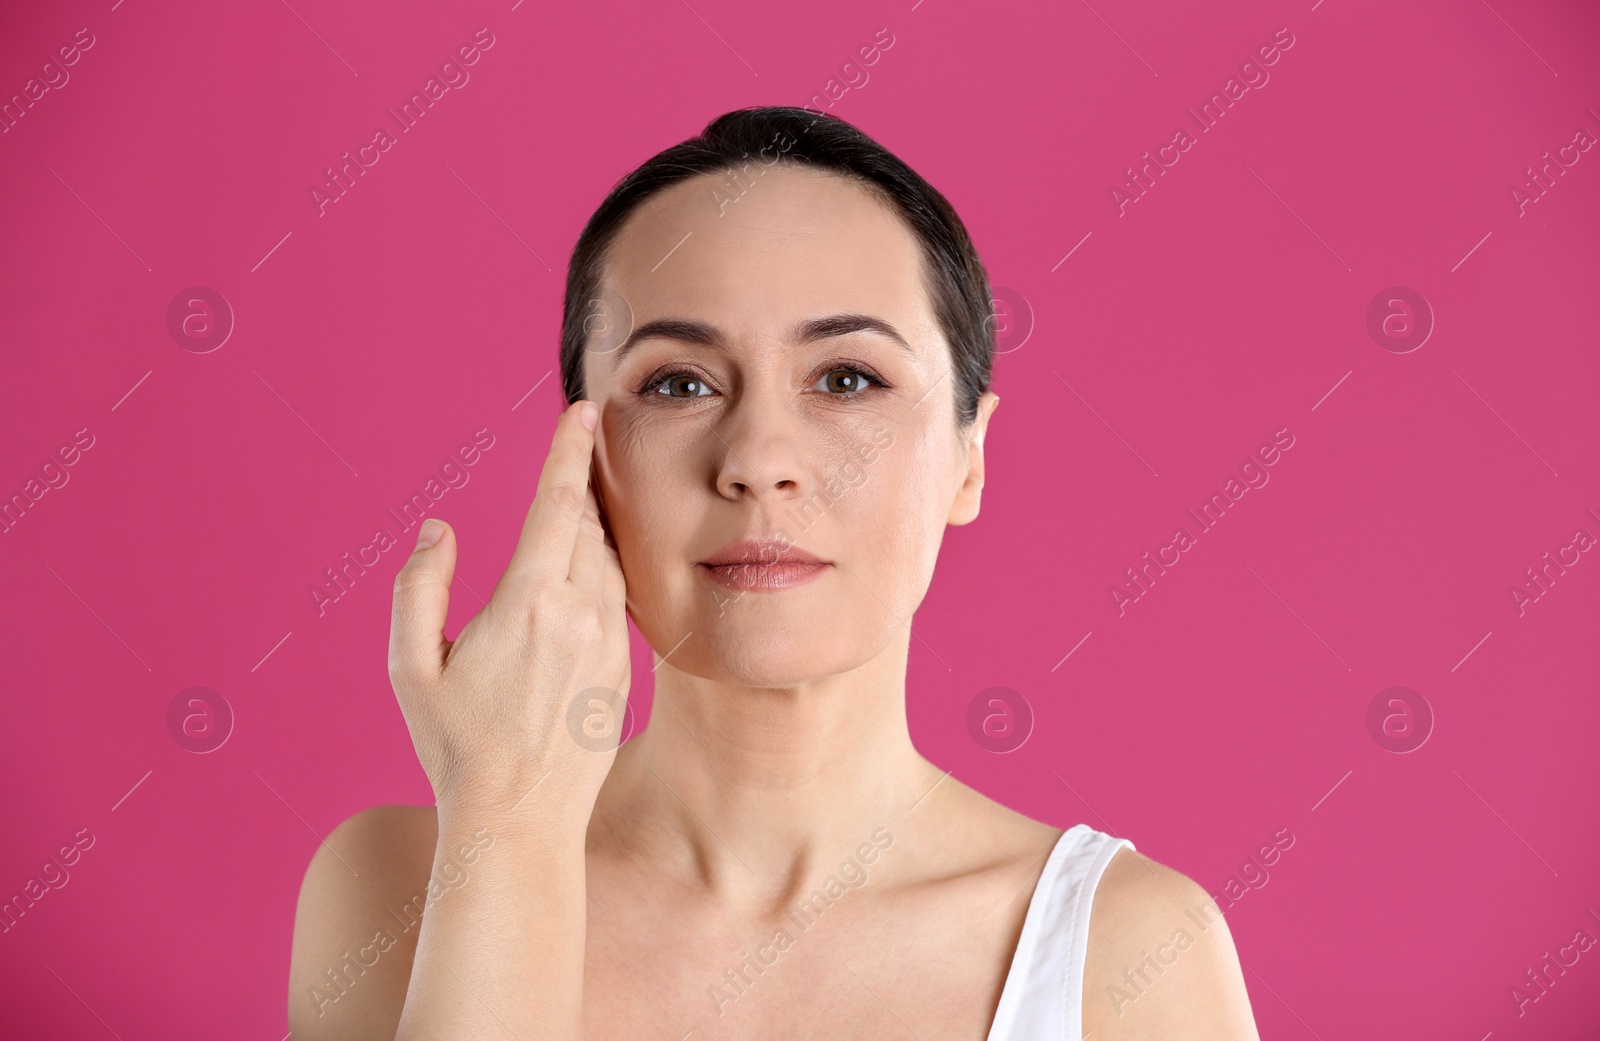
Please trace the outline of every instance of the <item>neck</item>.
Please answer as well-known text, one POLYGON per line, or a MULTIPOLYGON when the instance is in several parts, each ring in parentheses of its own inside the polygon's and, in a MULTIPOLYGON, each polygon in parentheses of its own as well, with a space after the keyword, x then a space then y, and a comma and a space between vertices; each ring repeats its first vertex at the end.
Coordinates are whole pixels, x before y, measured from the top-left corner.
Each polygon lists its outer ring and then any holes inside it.
POLYGON ((706 679, 659 665, 650 726, 622 747, 597 801, 592 826, 611 853, 641 861, 736 904, 770 905, 824 877, 882 828, 894 829, 944 774, 913 748, 906 719, 904 691, 906 645, 899 644, 853 671, 785 687, 757 687, 706 679))

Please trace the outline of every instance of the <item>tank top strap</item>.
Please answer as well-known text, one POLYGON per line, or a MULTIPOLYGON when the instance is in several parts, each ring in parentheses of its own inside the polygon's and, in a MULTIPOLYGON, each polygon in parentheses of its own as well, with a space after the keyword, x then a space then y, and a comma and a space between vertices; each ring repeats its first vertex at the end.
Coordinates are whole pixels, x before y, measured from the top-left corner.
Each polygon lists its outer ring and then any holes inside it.
POLYGON ((1054 846, 1034 890, 987 1041, 1082 1041, 1084 975, 1092 901, 1099 879, 1120 848, 1136 848, 1130 840, 1112 836, 1081 823, 1064 831, 1054 846))

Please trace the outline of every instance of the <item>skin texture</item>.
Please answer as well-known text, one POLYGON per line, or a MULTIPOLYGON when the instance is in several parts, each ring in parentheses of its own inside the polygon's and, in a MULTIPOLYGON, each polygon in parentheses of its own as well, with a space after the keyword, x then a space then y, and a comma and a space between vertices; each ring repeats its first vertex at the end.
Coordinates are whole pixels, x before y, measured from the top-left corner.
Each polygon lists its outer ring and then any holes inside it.
MULTIPOLYGON (((916 237, 867 190, 831 174, 775 166, 723 213, 711 193, 721 179, 700 176, 653 197, 627 222, 612 251, 607 284, 637 324, 670 317, 714 326, 720 346, 656 337, 586 358, 587 398, 602 407, 591 458, 597 499, 626 583, 627 612, 656 651, 652 722, 597 769, 565 769, 522 804, 518 822, 455 795, 434 807, 377 807, 346 820, 313 858, 301 890, 288 1007, 295 1038, 393 1038, 402 1022, 421 1023, 412 959, 422 932, 456 979, 429 967, 429 1007, 460 1001, 460 1019, 541 1037, 610 1037, 985 1038, 1036 881, 1059 831, 1000 806, 925 760, 911 744, 904 705, 911 616, 928 590, 945 528, 977 519, 984 480, 984 441, 999 398, 985 393, 971 427, 957 425, 950 353, 931 312, 916 237), (732 540, 778 534, 835 565, 804 587, 740 595, 710 582, 693 565, 732 540), (533 914, 521 935, 477 940, 521 898, 554 886, 586 908, 576 927, 533 914), (483 824, 494 836, 418 927, 397 915, 483 824), (791 337, 800 322, 841 312, 874 316, 895 327, 910 348, 867 330, 801 345, 791 337), (802 929, 789 914, 855 854, 866 877, 802 929), (324 971, 385 929, 394 942, 332 1002, 324 971), (582 953, 581 1001, 553 970, 519 968, 529 946, 582 953), (790 941, 748 986, 729 982, 745 953, 774 955, 780 929, 790 941), (543 997, 565 1012, 539 1013, 543 997), (855 384, 846 364, 872 377, 855 384)), ((1106 993, 1207 899, 1192 879, 1126 849, 1108 867, 1092 907, 1083 1026, 1095 1039, 1257 1038, 1227 923, 1214 923, 1131 1003, 1116 1006, 1106 993)), ((437 790, 446 754, 423 755, 437 790)), ((418 721, 407 711, 419 749, 435 749, 418 721)), ((523 791, 543 768, 501 786, 523 791)))

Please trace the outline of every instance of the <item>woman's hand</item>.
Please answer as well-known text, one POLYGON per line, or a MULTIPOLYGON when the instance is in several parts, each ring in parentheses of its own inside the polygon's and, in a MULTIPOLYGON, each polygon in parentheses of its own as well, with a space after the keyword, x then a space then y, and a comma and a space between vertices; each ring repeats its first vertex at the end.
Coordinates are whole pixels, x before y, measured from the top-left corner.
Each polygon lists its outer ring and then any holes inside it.
POLYGON ((602 522, 591 478, 599 406, 580 400, 561 415, 517 547, 489 602, 451 642, 443 634, 457 549, 454 533, 443 521, 430 517, 419 533, 419 544, 396 578, 388 665, 390 678, 421 762, 442 812, 460 805, 492 812, 510 810, 537 785, 540 802, 579 816, 584 825, 613 760, 631 675, 624 581, 617 553, 602 522))

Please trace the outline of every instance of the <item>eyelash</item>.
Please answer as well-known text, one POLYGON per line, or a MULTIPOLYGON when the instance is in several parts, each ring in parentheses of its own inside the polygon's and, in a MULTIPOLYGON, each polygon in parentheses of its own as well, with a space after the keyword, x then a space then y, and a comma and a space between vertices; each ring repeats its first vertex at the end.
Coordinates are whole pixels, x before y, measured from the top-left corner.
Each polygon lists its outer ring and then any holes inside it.
MULTIPOLYGON (((672 400, 691 401, 708 395, 693 395, 686 397, 658 393, 657 388, 671 380, 680 377, 688 377, 705 384, 704 378, 696 371, 686 368, 674 368, 654 374, 637 393, 647 399, 659 397, 672 400)), ((868 382, 881 388, 888 389, 890 385, 872 371, 853 363, 832 363, 820 374, 824 377, 840 371, 864 378, 868 382)), ((865 393, 865 389, 834 393, 826 393, 826 396, 847 400, 853 399, 865 393)))

